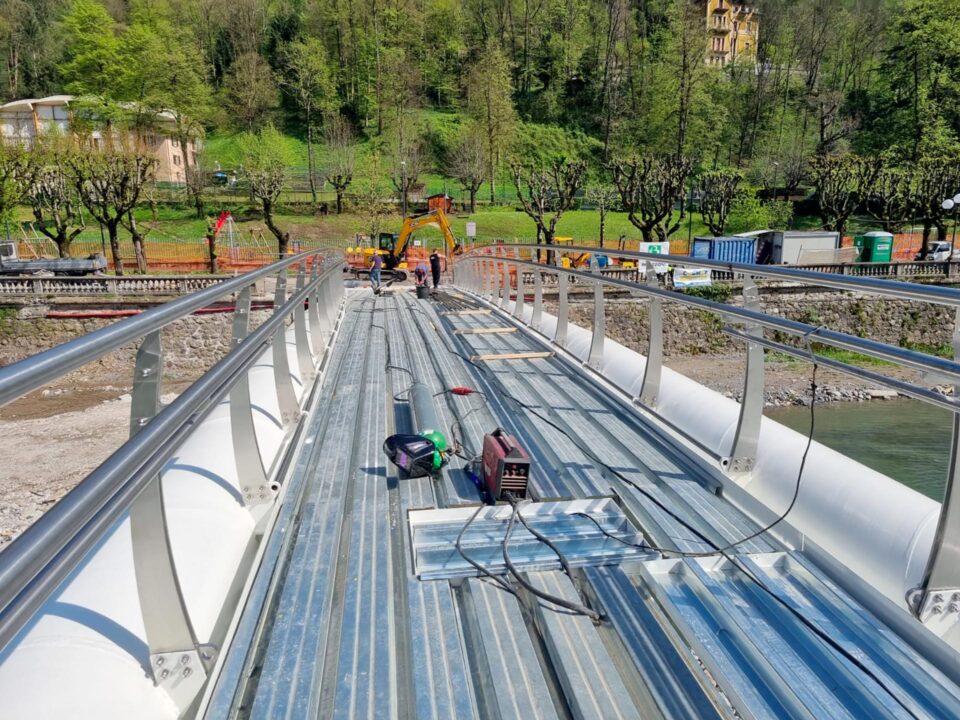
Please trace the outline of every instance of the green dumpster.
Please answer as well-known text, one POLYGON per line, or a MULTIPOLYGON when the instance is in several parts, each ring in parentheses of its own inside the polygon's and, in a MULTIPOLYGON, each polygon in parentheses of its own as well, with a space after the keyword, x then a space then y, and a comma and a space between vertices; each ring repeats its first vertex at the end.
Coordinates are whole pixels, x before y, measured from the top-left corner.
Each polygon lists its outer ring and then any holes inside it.
POLYGON ((890 233, 883 231, 872 231, 861 235, 854 236, 854 245, 858 250, 858 262, 892 262, 894 236, 890 233))

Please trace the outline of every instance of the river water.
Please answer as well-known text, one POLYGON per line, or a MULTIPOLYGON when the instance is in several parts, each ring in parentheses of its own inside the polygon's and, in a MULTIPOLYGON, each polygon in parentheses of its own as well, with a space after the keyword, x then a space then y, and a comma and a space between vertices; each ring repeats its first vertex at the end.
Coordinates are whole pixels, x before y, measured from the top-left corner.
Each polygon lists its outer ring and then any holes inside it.
MULTIPOLYGON (((916 400, 901 399, 892 401, 840 402, 816 406, 814 439, 937 500, 942 502, 949 454, 949 442, 951 430, 949 412, 916 400)), ((782 407, 765 409, 767 416, 805 435, 809 432, 809 407, 782 407)))

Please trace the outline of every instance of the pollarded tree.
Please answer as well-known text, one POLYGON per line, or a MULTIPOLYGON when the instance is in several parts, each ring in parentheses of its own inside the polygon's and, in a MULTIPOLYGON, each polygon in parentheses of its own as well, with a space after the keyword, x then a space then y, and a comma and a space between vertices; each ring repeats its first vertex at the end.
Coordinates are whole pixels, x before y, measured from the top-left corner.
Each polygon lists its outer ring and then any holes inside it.
POLYGON ((344 193, 353 181, 356 168, 356 148, 355 135, 349 122, 342 116, 337 116, 328 120, 325 127, 324 137, 327 148, 327 159, 325 173, 326 181, 332 185, 336 193, 336 207, 338 215, 342 213, 344 193))
POLYGON ((924 155, 915 165, 911 205, 916 215, 923 223, 923 245, 926 249, 933 228, 937 229, 938 240, 947 240, 947 211, 941 206, 944 200, 955 195, 960 185, 960 157, 956 154, 924 155))
POLYGON ((289 234, 276 225, 274 214, 278 200, 288 177, 288 168, 291 162, 291 156, 281 133, 271 124, 265 127, 257 133, 246 133, 240 137, 240 144, 243 154, 243 173, 249 184, 252 195, 260 204, 265 224, 278 241, 278 254, 280 258, 286 256, 289 243, 289 234))
POLYGON ((68 139, 54 135, 48 135, 37 140, 29 153, 24 153, 22 177, 23 200, 31 207, 35 222, 34 227, 54 243, 61 258, 69 257, 71 243, 83 230, 85 226, 80 209, 80 201, 70 175, 70 158, 77 151, 68 139))
POLYGON ((471 213, 476 213, 476 195, 487 173, 488 162, 486 145, 479 129, 474 128, 466 131, 450 153, 447 164, 447 170, 450 176, 459 182, 464 191, 469 194, 469 209, 471 213))
POLYGON ((537 242, 553 245, 556 226, 563 213, 572 207, 577 192, 581 187, 586 171, 586 164, 582 161, 557 160, 547 169, 531 166, 525 167, 518 163, 512 166, 514 182, 518 198, 524 211, 537 225, 537 242))
POLYGON ((615 161, 609 166, 623 206, 631 223, 640 230, 645 242, 666 241, 679 227, 685 215, 683 206, 675 217, 674 208, 677 201, 683 199, 685 184, 693 166, 691 159, 680 156, 661 157, 644 157, 615 161))
POLYGON ((817 156, 810 160, 811 178, 818 197, 821 217, 824 229, 836 231, 842 236, 849 218, 856 209, 866 198, 882 167, 882 159, 877 156, 859 156, 848 154, 817 156))
POLYGON ((76 153, 68 158, 69 173, 81 201, 93 217, 107 229, 116 275, 123 275, 123 264, 120 250, 118 230, 123 220, 136 206, 145 186, 153 180, 157 166, 157 160, 143 152, 134 142, 127 143, 128 137, 117 137, 110 131, 104 133, 102 148, 89 141, 76 153))
POLYGON ((17 205, 22 201, 24 186, 23 181, 27 155, 22 148, 14 144, 0 144, 0 220, 5 224, 9 222, 17 205))
POLYGON ((715 237, 723 234, 731 208, 739 190, 743 177, 739 171, 733 170, 717 170, 703 173, 698 180, 699 200, 699 206, 704 221, 715 237))
POLYGON ((606 186, 601 185, 589 187, 585 190, 585 199, 593 204, 596 208, 599 214, 599 247, 604 248, 606 220, 607 215, 612 207, 614 207, 619 197, 618 192, 613 188, 606 186))
POLYGON ((897 233, 909 219, 912 213, 915 174, 912 168, 902 167, 884 167, 876 176, 867 193, 867 209, 881 224, 884 230, 897 233))

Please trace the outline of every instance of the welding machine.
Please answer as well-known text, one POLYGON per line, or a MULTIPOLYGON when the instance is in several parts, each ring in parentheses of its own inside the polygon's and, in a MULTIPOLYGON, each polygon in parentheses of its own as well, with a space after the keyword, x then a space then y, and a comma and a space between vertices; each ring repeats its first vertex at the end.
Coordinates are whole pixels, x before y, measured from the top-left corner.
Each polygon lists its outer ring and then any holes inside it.
POLYGON ((516 497, 525 499, 529 477, 530 463, 528 455, 520 446, 514 437, 508 434, 502 428, 498 428, 484 436, 482 457, 483 485, 491 501, 500 500, 507 491, 516 497))

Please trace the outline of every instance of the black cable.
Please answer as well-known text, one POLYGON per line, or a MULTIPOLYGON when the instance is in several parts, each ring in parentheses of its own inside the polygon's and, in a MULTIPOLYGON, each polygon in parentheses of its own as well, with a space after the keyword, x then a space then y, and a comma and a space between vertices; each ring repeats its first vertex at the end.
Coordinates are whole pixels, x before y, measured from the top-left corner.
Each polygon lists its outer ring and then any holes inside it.
POLYGON ((531 534, 548 547, 558 556, 561 566, 568 577, 574 582, 574 577, 571 569, 565 556, 555 544, 546 536, 541 533, 529 524, 522 514, 520 507, 512 493, 506 493, 505 496, 509 503, 516 508, 517 517, 521 523, 531 534))
POLYGON ((590 608, 544 592, 537 589, 523 578, 520 572, 513 563, 509 555, 508 546, 519 510, 518 505, 512 501, 512 511, 504 539, 502 548, 504 561, 507 568, 519 584, 536 597, 579 614, 584 615, 598 621, 602 619, 600 614, 590 608))
POLYGON ((462 539, 466 531, 486 505, 481 504, 461 529, 456 539, 455 544, 456 549, 462 558, 483 576, 489 577, 509 593, 516 596, 516 592, 504 578, 494 574, 481 564, 475 561, 467 555, 461 546, 462 539))
POLYGON ((586 513, 580 512, 572 513, 573 516, 579 516, 590 520, 599 530, 602 534, 629 547, 645 550, 652 550, 645 540, 639 544, 631 542, 612 533, 607 530, 592 516, 586 513))
MULTIPOLYGON (((858 658, 817 626, 802 613, 788 603, 737 559, 727 551, 767 531, 784 520, 794 506, 799 493, 800 482, 812 441, 815 428, 816 376, 817 364, 811 351, 813 366, 811 381, 810 426, 806 446, 802 457, 793 498, 786 511, 760 531, 727 546, 720 547, 686 520, 668 508, 659 500, 629 478, 595 456, 565 429, 511 394, 499 383, 502 395, 533 414, 560 432, 596 462, 641 493, 708 545, 717 549, 707 553, 695 553, 657 547, 651 545, 649 549, 682 557, 705 557, 721 555, 742 572, 745 577, 782 607, 837 653, 846 659, 869 678, 915 720, 921 720, 897 695, 892 688, 858 658)), ((454 350, 448 350, 487 375, 492 375, 489 370, 454 350)), ((809 338, 819 327, 804 336, 809 351, 809 338)))

